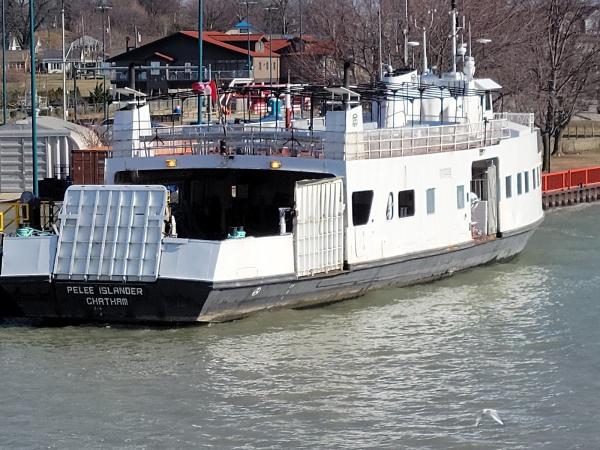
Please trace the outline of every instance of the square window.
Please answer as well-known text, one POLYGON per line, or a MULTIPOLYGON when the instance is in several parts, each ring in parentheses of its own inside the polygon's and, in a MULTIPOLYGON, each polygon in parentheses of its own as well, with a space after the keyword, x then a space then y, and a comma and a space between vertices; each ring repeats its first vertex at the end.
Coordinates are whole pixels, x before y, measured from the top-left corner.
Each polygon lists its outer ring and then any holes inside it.
POLYGON ((409 190, 405 191, 398 192, 398 213, 400 218, 409 217, 414 216, 415 210, 414 194, 414 190, 409 190))
POLYGON ((457 208, 460 209, 464 209, 465 205, 465 198, 464 185, 459 185, 461 186, 457 186, 457 208))
POLYGON ((353 225, 364 225, 368 223, 369 218, 374 194, 372 190, 370 191, 363 191, 353 192, 352 197, 352 209, 353 225))
POLYGON ((429 188, 431 189, 427 189, 426 195, 427 199, 427 214, 434 214, 435 212, 435 188, 429 188))

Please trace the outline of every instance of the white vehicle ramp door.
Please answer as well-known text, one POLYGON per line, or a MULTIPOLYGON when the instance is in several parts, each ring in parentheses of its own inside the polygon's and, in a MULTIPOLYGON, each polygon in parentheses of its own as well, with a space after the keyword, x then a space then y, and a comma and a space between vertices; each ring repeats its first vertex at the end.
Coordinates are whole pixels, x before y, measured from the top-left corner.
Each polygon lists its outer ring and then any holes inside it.
POLYGON ((343 182, 341 178, 300 181, 296 183, 295 196, 296 214, 294 230, 294 240, 296 264, 296 271, 298 276, 307 276, 342 269, 344 260, 344 212, 345 208, 343 182))
POLYGON ((54 275, 56 279, 103 281, 153 281, 157 279, 167 202, 167 192, 165 186, 115 186, 72 186, 67 190, 59 217, 60 221, 59 238, 54 275))

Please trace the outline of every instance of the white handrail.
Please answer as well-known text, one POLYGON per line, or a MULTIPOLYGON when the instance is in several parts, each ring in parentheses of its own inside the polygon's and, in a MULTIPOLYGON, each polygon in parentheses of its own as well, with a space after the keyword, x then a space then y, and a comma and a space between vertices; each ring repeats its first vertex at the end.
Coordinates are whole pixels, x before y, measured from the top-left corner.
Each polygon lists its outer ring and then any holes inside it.
POLYGON ((222 129, 216 126, 209 130, 205 127, 169 127, 154 129, 152 134, 138 140, 138 146, 129 151, 113 152, 113 157, 150 157, 160 155, 205 154, 234 153, 240 155, 259 155, 300 156, 341 160, 376 159, 458 151, 494 145, 510 136, 509 122, 519 121, 524 124, 532 124, 532 118, 527 114, 507 115, 503 112, 497 119, 475 123, 470 123, 379 129, 345 133, 320 131, 313 133, 307 130, 287 130, 282 128, 261 130, 228 127, 227 137, 223 138, 222 129), (222 147, 221 139, 225 139, 225 148, 222 147))

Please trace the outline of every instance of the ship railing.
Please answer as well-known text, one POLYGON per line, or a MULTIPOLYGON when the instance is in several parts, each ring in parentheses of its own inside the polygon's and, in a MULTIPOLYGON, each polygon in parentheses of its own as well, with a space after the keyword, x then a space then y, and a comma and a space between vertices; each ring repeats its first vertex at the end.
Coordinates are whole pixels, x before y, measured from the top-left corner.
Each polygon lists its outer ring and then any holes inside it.
MULTIPOLYGON (((504 139, 511 137, 507 121, 503 120, 492 120, 476 123, 434 126, 380 129, 354 133, 347 133, 343 141, 330 147, 335 148, 344 148, 344 156, 346 160, 387 158, 409 156, 465 150, 496 145, 504 139)), ((332 155, 327 150, 326 158, 339 159, 340 154, 332 155)))
POLYGON ((466 150, 496 145, 511 136, 508 119, 497 119, 475 123, 379 129, 348 133, 338 132, 316 131, 267 127, 259 128, 240 125, 228 126, 225 130, 218 126, 196 126, 156 128, 139 132, 140 139, 125 141, 113 140, 112 157, 148 157, 166 155, 199 155, 222 154, 307 157, 323 159, 348 160, 389 158, 466 150))
POLYGON ((18 202, 0 203, 0 234, 10 231, 14 231, 29 221, 29 204, 18 202))
POLYGON ((503 119, 516 124, 524 126, 529 128, 533 131, 535 127, 535 115, 532 113, 521 113, 504 112, 500 113, 494 113, 494 120, 503 119))
POLYGON ((209 132, 206 128, 192 127, 179 127, 154 129, 141 138, 121 141, 113 140, 112 157, 142 157, 184 155, 210 155, 215 154, 242 155, 281 156, 323 158, 324 152, 324 141, 321 137, 306 130, 288 130, 280 128, 246 129, 242 127, 228 127, 225 134, 222 127, 213 126, 209 132))

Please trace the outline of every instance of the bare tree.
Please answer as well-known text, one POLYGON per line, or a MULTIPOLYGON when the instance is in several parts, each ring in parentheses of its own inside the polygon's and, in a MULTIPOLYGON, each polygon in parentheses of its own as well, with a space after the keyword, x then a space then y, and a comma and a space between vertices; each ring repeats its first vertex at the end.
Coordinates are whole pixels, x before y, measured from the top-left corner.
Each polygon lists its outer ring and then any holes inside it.
MULTIPOLYGON (((6 7, 6 23, 8 31, 15 37, 22 48, 26 48, 29 44, 30 40, 29 11, 29 0, 8 0, 6 7)), ((56 0, 38 0, 35 2, 34 19, 34 31, 36 31, 44 24, 46 19, 53 16, 58 7, 56 0)))
POLYGON ((536 112, 536 122, 542 132, 545 160, 545 169, 549 168, 550 156, 560 153, 562 133, 577 109, 582 107, 586 98, 593 94, 592 87, 598 80, 598 68, 600 53, 600 46, 596 36, 586 36, 583 25, 588 2, 581 0, 539 0, 531 3, 538 15, 540 31, 539 39, 529 45, 527 54, 530 64, 528 71, 532 77, 527 93, 533 99, 536 112))

